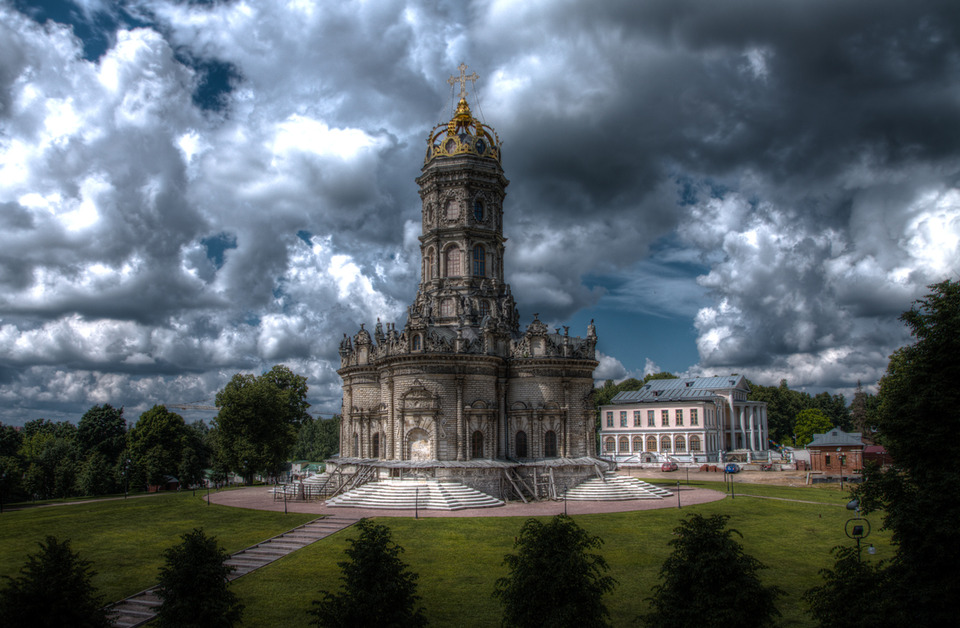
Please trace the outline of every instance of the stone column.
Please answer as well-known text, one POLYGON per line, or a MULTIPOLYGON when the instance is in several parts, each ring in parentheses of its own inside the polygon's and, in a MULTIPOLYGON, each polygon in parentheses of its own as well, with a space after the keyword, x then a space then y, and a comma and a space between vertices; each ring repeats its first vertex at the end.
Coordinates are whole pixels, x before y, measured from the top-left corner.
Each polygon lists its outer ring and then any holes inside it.
POLYGON ((387 427, 384 441, 381 445, 385 459, 395 459, 395 436, 396 432, 395 425, 395 408, 394 381, 392 375, 389 375, 387 381, 388 403, 388 416, 387 427))
POLYGON ((498 404, 499 408, 498 427, 498 436, 497 451, 494 457, 501 458, 506 458, 508 453, 507 442, 507 412, 506 408, 507 382, 506 378, 502 377, 498 379, 498 404))
POLYGON ((463 389, 464 379, 461 375, 456 378, 456 446, 457 450, 456 457, 457 461, 463 461, 466 457, 465 428, 465 420, 463 410, 463 389))

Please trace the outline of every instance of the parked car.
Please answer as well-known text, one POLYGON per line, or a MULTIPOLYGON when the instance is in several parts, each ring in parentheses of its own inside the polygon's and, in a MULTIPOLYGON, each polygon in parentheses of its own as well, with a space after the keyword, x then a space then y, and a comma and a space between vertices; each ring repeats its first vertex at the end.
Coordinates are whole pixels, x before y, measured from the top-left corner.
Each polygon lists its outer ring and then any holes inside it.
POLYGON ((739 465, 731 462, 726 464, 724 468, 725 473, 737 473, 742 469, 739 465))
POLYGON ((679 467, 676 462, 669 461, 662 463, 661 467, 661 471, 666 472, 677 471, 679 467))

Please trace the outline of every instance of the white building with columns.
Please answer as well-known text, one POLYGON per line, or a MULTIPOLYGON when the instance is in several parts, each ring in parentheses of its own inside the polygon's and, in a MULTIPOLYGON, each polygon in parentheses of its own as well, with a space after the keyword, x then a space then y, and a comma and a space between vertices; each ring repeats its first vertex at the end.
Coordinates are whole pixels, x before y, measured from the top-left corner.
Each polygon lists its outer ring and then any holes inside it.
POLYGON ((744 376, 734 375, 727 377, 691 378, 651 380, 638 390, 619 393, 610 404, 601 407, 601 454, 623 461, 634 459, 640 462, 660 462, 671 460, 682 462, 719 462, 722 458, 746 461, 768 458, 768 427, 766 402, 748 401, 749 387, 744 376))

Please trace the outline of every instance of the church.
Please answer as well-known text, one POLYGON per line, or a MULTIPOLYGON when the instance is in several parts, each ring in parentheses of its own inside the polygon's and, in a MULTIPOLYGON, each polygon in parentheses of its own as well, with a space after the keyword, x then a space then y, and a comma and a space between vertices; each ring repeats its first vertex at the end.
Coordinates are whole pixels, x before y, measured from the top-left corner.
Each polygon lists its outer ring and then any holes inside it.
POLYGON ((459 77, 450 77, 450 85, 459 84, 459 100, 453 118, 430 131, 420 176, 416 179, 422 204, 420 284, 402 327, 378 320, 371 333, 363 324, 352 337, 344 335, 340 348, 343 395, 339 458, 331 463, 355 473, 362 467, 374 478, 428 477, 458 481, 478 490, 509 498, 510 486, 536 486, 538 475, 571 487, 607 466, 596 457, 595 415, 592 400, 597 334, 592 321, 583 337, 571 335, 567 327, 552 330, 534 314, 524 322, 505 279, 503 222, 507 183, 501 163, 501 141, 494 130, 474 117, 467 101, 466 83, 478 79, 461 64, 459 77))

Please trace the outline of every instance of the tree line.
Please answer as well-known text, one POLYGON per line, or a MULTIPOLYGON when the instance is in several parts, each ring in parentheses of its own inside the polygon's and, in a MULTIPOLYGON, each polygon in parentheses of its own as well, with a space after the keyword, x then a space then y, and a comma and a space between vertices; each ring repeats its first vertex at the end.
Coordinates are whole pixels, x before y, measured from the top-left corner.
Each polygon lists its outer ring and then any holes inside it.
POLYGON ((113 494, 129 490, 140 491, 151 485, 164 485, 169 478, 176 478, 182 486, 197 486, 207 479, 222 483, 231 472, 251 481, 255 475, 279 476, 289 460, 321 461, 337 453, 339 446, 339 418, 327 419, 312 418, 308 413, 306 378, 279 364, 262 375, 237 374, 216 396, 219 413, 209 426, 202 421, 186 423, 182 416, 159 404, 141 414, 129 429, 123 409, 107 404, 92 406, 77 423, 39 419, 28 421, 21 430, 0 423, 0 499, 7 501, 113 494))

